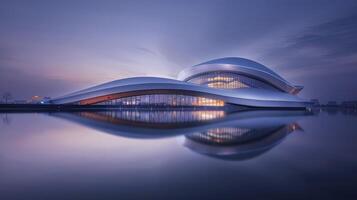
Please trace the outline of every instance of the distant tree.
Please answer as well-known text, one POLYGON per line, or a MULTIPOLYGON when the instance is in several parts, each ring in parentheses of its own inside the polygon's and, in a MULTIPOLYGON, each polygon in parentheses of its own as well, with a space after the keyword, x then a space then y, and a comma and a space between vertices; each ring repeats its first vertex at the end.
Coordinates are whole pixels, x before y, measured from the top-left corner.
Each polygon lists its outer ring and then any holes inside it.
POLYGON ((5 92, 2 96, 6 104, 8 103, 8 101, 12 99, 12 94, 9 92, 5 92))

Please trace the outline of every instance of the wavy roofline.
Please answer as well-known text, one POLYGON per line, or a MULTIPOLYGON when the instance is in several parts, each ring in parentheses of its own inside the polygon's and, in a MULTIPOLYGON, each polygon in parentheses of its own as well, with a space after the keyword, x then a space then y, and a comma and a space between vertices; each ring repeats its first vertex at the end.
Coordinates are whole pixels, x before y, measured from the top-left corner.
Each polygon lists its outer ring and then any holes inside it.
POLYGON ((268 72, 261 69, 258 69, 237 64, 226 64, 218 63, 214 64, 210 63, 211 64, 205 64, 197 65, 194 67, 190 67, 186 68, 179 73, 178 79, 185 82, 199 75, 211 72, 218 72, 222 71, 231 72, 239 74, 243 74, 248 76, 255 77, 255 79, 262 80, 280 89, 285 92, 289 93, 296 94, 303 88, 292 84, 286 80, 280 77, 278 77, 268 72))
POLYGON ((257 69, 260 68, 260 70, 269 72, 270 73, 278 77, 279 78, 283 79, 282 77, 272 70, 266 66, 258 62, 254 61, 250 59, 239 57, 224 57, 220 58, 214 59, 208 61, 197 64, 191 67, 196 67, 201 65, 212 64, 227 64, 238 65, 249 66, 257 68, 257 69))
POLYGON ((136 77, 102 84, 98 87, 94 87, 82 90, 80 92, 74 93, 53 99, 51 103, 58 104, 64 104, 73 103, 81 101, 115 94, 136 93, 144 94, 160 90, 169 91, 174 94, 178 93, 187 94, 192 94, 197 96, 202 95, 223 100, 227 103, 246 106, 257 107, 305 107, 306 101, 297 97, 297 96, 286 93, 254 88, 245 88, 237 90, 230 90, 211 88, 205 86, 166 78, 148 77, 136 77))
POLYGON ((220 99, 228 103, 239 105, 255 107, 306 107, 307 101, 301 99, 295 95, 304 87, 300 86, 294 86, 264 65, 249 59, 237 57, 226 57, 215 59, 192 66, 183 70, 179 74, 179 80, 169 78, 145 76, 120 79, 104 83, 74 92, 51 100, 52 103, 59 104, 79 103, 90 104, 100 101, 108 101, 109 99, 122 98, 126 95, 151 94, 149 90, 170 94, 186 94, 194 96, 201 95, 205 97, 220 99), (206 73, 214 72, 214 71, 235 73, 265 82, 277 88, 277 90, 271 90, 255 88, 241 88, 232 90, 217 88, 211 88, 206 86, 188 82, 190 78, 206 73), (88 101, 82 102, 86 99, 88 101))

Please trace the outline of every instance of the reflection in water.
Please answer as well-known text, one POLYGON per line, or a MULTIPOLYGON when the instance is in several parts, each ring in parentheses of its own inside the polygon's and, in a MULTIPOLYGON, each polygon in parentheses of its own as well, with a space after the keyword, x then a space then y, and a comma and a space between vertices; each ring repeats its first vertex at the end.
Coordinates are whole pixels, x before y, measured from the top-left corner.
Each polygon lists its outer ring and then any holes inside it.
POLYGON ((244 128, 232 127, 226 128, 228 127, 210 129, 202 132, 186 135, 185 146, 190 149, 201 154, 222 159, 229 159, 240 160, 252 158, 262 154, 281 142, 286 135, 296 130, 302 130, 297 123, 293 123, 285 125, 268 126, 264 128, 244 128))
POLYGON ((225 117, 225 112, 220 110, 206 111, 208 110, 200 111, 132 111, 128 110, 126 111, 114 111, 92 112, 83 112, 79 113, 79 115, 86 118, 90 118, 96 120, 105 121, 109 121, 112 123, 120 123, 124 120, 132 122, 155 123, 175 123, 204 121, 225 117))
POLYGON ((342 114, 347 115, 357 116, 357 108, 351 109, 353 108, 344 108, 341 110, 342 114))
POLYGON ((245 128, 228 127, 224 127, 222 128, 213 128, 201 133, 195 133, 187 136, 188 138, 202 142, 210 144, 229 144, 237 142, 237 140, 242 140, 240 139, 246 138, 247 135, 252 135, 248 133, 250 132, 250 130, 245 128))
POLYGON ((225 159, 244 159, 254 157, 267 151, 282 141, 286 135, 296 130, 302 130, 296 122, 300 116, 312 114, 306 111, 245 111, 227 114, 225 111, 218 110, 190 111, 150 111, 128 110, 125 111, 85 112, 63 113, 54 113, 50 115, 64 118, 99 130, 108 133, 131 138, 157 138, 175 136, 184 136, 185 140, 183 145, 189 149, 195 152, 213 157, 225 159))
POLYGON ((7 113, 0 113, 0 118, 1 118, 3 123, 9 125, 11 123, 11 119, 7 113))
MULTIPOLYGON (((303 111, 252 111, 218 114, 216 118, 198 121, 169 123, 161 121, 155 123, 151 120, 138 122, 138 118, 116 119, 124 113, 106 113, 116 117, 91 118, 87 115, 104 115, 96 112, 78 113, 57 113, 46 114, 0 113, 0 199, 96 199, 177 199, 214 199, 218 196, 222 199, 278 199, 288 197, 298 199, 356 199, 357 195, 356 150, 357 135, 356 110, 341 109, 336 115, 330 115, 325 108, 315 108, 313 116, 303 111), (11 120, 11 124, 3 124, 7 116, 11 120), (304 134, 293 130, 300 130, 299 125, 304 128, 304 134), (161 138, 148 140, 144 138, 161 138)), ((187 115, 210 115, 215 112, 184 112, 187 115)), ((171 112, 165 112, 164 118, 172 118, 171 112)), ((153 116, 158 114, 148 113, 143 115, 153 116)), ((134 109, 129 115, 137 115, 134 109)))
POLYGON ((208 125, 215 121, 218 121, 225 118, 227 112, 220 110, 183 111, 136 111, 138 110, 121 111, 117 111, 94 112, 84 112, 62 113, 53 113, 50 115, 67 119, 104 132, 125 137, 134 138, 153 138, 168 137, 178 135, 182 135, 188 132, 194 131, 198 127, 204 125, 208 125))

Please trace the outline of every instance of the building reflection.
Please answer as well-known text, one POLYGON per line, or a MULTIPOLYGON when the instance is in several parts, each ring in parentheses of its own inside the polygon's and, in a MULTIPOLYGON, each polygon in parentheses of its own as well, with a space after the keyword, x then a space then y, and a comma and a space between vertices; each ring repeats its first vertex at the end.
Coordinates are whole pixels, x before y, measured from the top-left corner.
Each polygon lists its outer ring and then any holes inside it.
POLYGON ((76 112, 63 112, 51 113, 51 115, 72 121, 98 130, 107 133, 120 136, 132 138, 156 138, 171 137, 179 135, 183 135, 188 132, 190 133, 197 130, 203 126, 209 126, 220 121, 224 120, 227 115, 226 111, 222 110, 152 110, 154 111, 146 110, 137 110, 133 109, 131 110, 117 110, 76 112))
POLYGON ((292 124, 283 125, 269 126, 258 128, 250 128, 228 127, 216 128, 196 133, 186 135, 185 138, 184 146, 195 152, 208 156, 221 159, 230 160, 244 160, 256 157, 268 151, 281 142, 288 134, 298 130, 302 131, 303 129, 296 123, 290 123, 292 124))
POLYGON ((178 110, 170 111, 147 111, 129 110, 124 111, 112 111, 90 112, 80 112, 75 114, 81 117, 97 121, 101 121, 119 125, 124 124, 138 126, 159 128, 163 125, 166 125, 163 127, 177 127, 182 125, 195 124, 222 118, 226 115, 225 111, 221 110, 210 110, 188 111, 176 111, 178 110))
POLYGON ((297 130, 302 130, 296 121, 305 116, 311 115, 312 113, 304 110, 294 111, 270 111, 266 110, 254 111, 243 111, 232 113, 228 113, 222 110, 174 110, 152 111, 128 110, 124 111, 112 110, 113 111, 89 112, 57 113, 52 113, 53 116, 64 118, 101 131, 123 137, 144 139, 147 138, 183 137, 183 145, 194 152, 215 158, 231 160, 242 160, 255 157, 269 150, 278 144, 289 134, 297 130))

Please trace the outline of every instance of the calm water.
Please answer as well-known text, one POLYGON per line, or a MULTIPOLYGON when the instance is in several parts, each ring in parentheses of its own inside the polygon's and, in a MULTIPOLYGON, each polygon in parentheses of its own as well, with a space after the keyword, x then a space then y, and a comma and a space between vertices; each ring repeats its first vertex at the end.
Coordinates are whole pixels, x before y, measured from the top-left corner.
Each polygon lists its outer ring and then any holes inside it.
POLYGON ((157 199, 245 199, 249 198, 262 199, 272 198, 291 199, 357 199, 357 111, 345 111, 333 110, 317 112, 291 111, 255 111, 232 113, 217 110, 207 111, 137 111, 57 113, 0 114, 0 199, 157 199))

